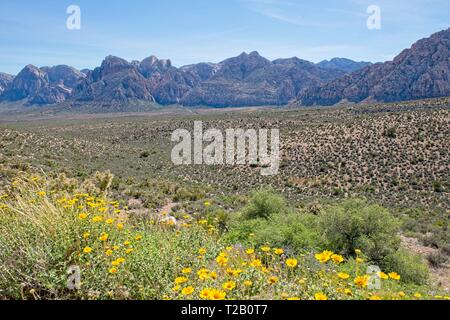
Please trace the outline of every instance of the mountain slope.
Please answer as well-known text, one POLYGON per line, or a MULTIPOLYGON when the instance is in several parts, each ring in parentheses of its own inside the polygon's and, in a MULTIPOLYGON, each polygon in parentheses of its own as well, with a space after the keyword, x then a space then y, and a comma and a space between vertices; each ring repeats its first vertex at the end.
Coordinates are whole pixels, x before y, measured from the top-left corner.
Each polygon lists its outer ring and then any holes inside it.
POLYGON ((88 74, 87 78, 80 83, 75 90, 74 95, 75 99, 81 101, 92 101, 113 102, 111 101, 126 102, 129 100, 136 100, 155 101, 150 92, 150 86, 148 82, 142 74, 138 72, 136 65, 130 63, 123 59, 112 56, 107 56, 100 66, 88 74))
POLYGON ((342 77, 323 86, 310 89, 301 92, 298 98, 299 103, 306 106, 315 105, 332 105, 344 100, 357 103, 367 100, 371 101, 390 102, 415 99, 450 96, 450 62, 449 58, 450 42, 450 28, 417 42, 409 49, 405 50, 390 62, 376 64, 342 77))

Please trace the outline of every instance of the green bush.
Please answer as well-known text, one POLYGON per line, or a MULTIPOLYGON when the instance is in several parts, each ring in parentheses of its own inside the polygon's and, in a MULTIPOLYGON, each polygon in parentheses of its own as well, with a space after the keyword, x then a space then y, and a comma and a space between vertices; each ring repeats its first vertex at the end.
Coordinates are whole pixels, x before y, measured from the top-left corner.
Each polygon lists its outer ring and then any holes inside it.
POLYGON ((318 234, 314 229, 310 227, 310 218, 314 219, 316 217, 309 215, 303 215, 296 213, 285 213, 273 214, 267 219, 262 218, 245 220, 238 219, 231 222, 229 232, 224 236, 226 241, 233 243, 249 244, 258 247, 267 244, 274 247, 282 247, 297 252, 303 252, 308 251, 316 247, 319 240, 318 234))
POLYGON ((383 264, 383 269, 389 271, 394 271, 401 275, 402 282, 407 283, 411 283, 419 285, 423 285, 426 284, 429 276, 429 270, 426 264, 422 258, 417 255, 413 255, 403 249, 400 249, 396 252, 391 254, 384 259, 383 264))
POLYGON ((249 201, 247 205, 243 210, 243 214, 244 218, 248 219, 252 219, 261 218, 268 219, 272 215, 277 213, 281 213, 287 211, 287 207, 284 198, 276 193, 271 189, 261 189, 261 190, 254 192, 251 196, 249 201))
POLYGON ((348 256, 354 255, 356 249, 361 249, 372 261, 381 265, 384 259, 395 252, 400 244, 400 240, 398 236, 399 224, 397 220, 383 207, 376 205, 370 205, 364 201, 360 200, 349 200, 340 204, 329 207, 319 215, 319 226, 322 234, 325 247, 334 251, 343 253, 348 256))

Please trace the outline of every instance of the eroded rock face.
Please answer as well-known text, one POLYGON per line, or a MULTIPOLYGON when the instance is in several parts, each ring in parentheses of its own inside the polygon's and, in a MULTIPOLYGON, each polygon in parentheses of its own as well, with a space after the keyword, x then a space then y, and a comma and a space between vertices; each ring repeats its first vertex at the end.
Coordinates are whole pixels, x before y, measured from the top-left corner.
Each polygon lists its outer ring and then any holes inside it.
POLYGON ((2 95, 2 99, 13 101, 21 100, 28 97, 33 96, 39 91, 49 85, 49 81, 46 73, 38 68, 32 65, 27 65, 14 79, 8 90, 2 95))
POLYGON ((351 102, 361 102, 365 100, 373 101, 388 102, 416 99, 441 97, 450 95, 450 28, 417 42, 409 49, 405 50, 392 61, 373 65, 345 76, 320 87, 313 88, 300 93, 298 99, 301 105, 333 105, 345 99, 351 102))
POLYGON ((1 73, 0 71, 0 95, 7 89, 12 82, 14 77, 11 75, 5 73, 1 73))
POLYGON ((32 65, 28 65, 15 77, 1 96, 0 100, 5 101, 12 101, 25 100, 27 104, 53 104, 62 102, 71 96, 73 88, 83 76, 80 72, 75 69, 66 66, 46 67, 40 69, 32 65))
POLYGON ((68 88, 74 89, 79 83, 82 79, 86 78, 86 74, 85 74, 78 70, 72 67, 65 65, 59 65, 52 67, 42 67, 41 70, 48 74, 49 83, 57 85, 62 85, 68 88))

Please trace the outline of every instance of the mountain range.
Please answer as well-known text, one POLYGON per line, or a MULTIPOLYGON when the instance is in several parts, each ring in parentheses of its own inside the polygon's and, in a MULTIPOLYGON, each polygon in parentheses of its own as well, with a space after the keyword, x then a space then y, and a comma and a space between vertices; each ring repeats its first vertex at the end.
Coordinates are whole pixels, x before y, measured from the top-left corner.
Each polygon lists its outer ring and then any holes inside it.
POLYGON ((315 105, 333 105, 343 101, 354 102, 377 101, 386 102, 444 96, 450 95, 449 66, 450 28, 417 42, 409 49, 405 50, 392 61, 382 63, 356 62, 348 59, 338 58, 323 61, 317 64, 296 58, 269 60, 254 52, 241 54, 218 63, 199 63, 178 68, 172 65, 171 60, 158 59, 154 55, 141 61, 127 61, 119 57, 109 56, 104 59, 101 65, 93 70, 80 70, 64 65, 39 68, 29 64, 15 76, 0 73, 0 101, 22 101, 26 105, 37 105, 58 104, 66 101, 70 102, 127 103, 133 101, 143 101, 154 102, 162 105, 179 104, 187 106, 204 106, 221 107, 236 106, 281 105, 292 103, 308 106, 315 105))

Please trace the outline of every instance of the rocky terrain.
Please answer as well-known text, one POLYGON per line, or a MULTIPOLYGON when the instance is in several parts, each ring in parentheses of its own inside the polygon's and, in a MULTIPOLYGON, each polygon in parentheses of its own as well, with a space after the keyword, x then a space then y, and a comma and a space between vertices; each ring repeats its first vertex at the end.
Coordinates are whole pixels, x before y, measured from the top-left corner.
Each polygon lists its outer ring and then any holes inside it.
POLYGON ((13 79, 13 76, 5 73, 1 73, 0 71, 0 95, 4 92, 11 83, 13 79))
POLYGON ((348 101, 357 103, 366 101, 392 102, 397 101, 448 96, 450 95, 450 28, 437 33, 428 38, 420 40, 409 49, 405 50, 392 61, 384 63, 379 63, 347 75, 328 84, 303 91, 299 96, 299 103, 306 106, 317 105, 333 105, 342 101, 348 101))

